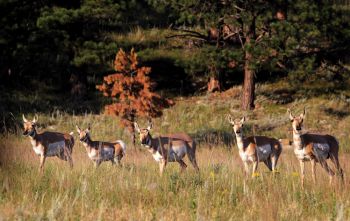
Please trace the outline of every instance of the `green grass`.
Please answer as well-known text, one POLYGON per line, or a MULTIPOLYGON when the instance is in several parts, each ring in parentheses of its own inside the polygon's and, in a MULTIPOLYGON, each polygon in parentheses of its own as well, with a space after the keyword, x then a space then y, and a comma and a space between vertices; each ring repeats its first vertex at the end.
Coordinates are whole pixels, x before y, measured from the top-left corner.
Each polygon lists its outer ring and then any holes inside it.
MULTIPOLYGON (((259 164, 260 177, 246 179, 243 173, 242 164, 232 137, 232 130, 226 120, 228 112, 235 117, 247 116, 247 123, 244 132, 246 136, 254 134, 263 134, 279 138, 291 138, 291 131, 286 108, 291 107, 296 115, 307 105, 305 130, 324 132, 336 135, 341 144, 340 160, 346 176, 350 166, 347 160, 350 150, 349 143, 350 120, 347 101, 323 98, 300 99, 285 105, 277 104, 265 95, 275 93, 276 84, 260 85, 258 90, 257 107, 254 111, 243 113, 238 109, 239 99, 236 92, 240 89, 235 88, 225 93, 178 99, 175 106, 165 111, 163 117, 154 120, 153 135, 181 131, 191 134, 200 143, 197 154, 198 163, 201 171, 198 176, 188 161, 188 170, 183 173, 179 173, 179 166, 173 163, 168 164, 163 177, 159 176, 158 166, 149 153, 140 147, 135 149, 129 145, 126 156, 122 161, 124 167, 115 167, 106 162, 96 169, 88 158, 84 148, 77 140, 73 152, 74 167, 71 171, 67 163, 53 158, 48 158, 43 175, 38 174, 39 159, 32 150, 29 139, 18 134, 3 134, 0 143, 0 219, 43 220, 47 219, 66 220, 246 220, 345 220, 350 218, 350 184, 347 179, 342 187, 337 181, 332 185, 328 185, 328 178, 321 167, 317 166, 317 184, 312 184, 309 165, 307 163, 306 184, 304 191, 300 187, 298 163, 291 149, 284 149, 278 165, 280 173, 273 176, 263 164, 259 164)), ((118 119, 110 116, 89 114, 83 115, 72 115, 62 112, 56 111, 49 114, 39 114, 39 130, 63 131, 67 132, 74 131, 76 123, 84 129, 90 123, 92 127, 91 133, 94 140, 111 140, 122 139, 130 144, 129 133, 121 128, 118 119)), ((146 126, 145 120, 139 119, 140 127, 146 126)))

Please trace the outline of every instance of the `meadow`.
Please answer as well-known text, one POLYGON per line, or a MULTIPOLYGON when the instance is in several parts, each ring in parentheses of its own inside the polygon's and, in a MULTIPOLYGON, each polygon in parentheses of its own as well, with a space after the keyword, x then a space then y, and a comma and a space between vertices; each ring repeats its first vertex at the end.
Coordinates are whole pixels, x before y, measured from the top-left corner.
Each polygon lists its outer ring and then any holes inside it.
MULTIPOLYGON (((153 137, 163 133, 183 131, 193 136, 198 143, 197 158, 201 174, 196 173, 186 157, 187 170, 181 174, 177 164, 169 163, 163 176, 159 176, 158 166, 150 154, 138 144, 135 148, 131 145, 128 132, 120 127, 117 118, 100 114, 73 115, 58 110, 47 113, 39 113, 39 131, 49 130, 54 131, 75 132, 75 144, 73 153, 74 169, 70 170, 68 163, 52 158, 47 159, 43 175, 38 172, 39 158, 34 154, 28 138, 18 133, 6 133, 2 135, 0 145, 0 220, 236 220, 350 220, 350 185, 347 175, 350 170, 349 156, 350 122, 349 101, 339 96, 309 96, 294 94, 293 101, 287 104, 279 104, 284 95, 276 92, 276 84, 258 85, 257 92, 256 109, 251 112, 243 113, 239 111, 239 86, 222 93, 182 98, 177 98, 175 106, 165 111, 162 117, 153 121, 153 137), (310 164, 306 164, 306 184, 304 190, 300 187, 299 164, 289 146, 285 145, 278 164, 279 173, 274 175, 268 171, 265 165, 260 164, 258 169, 260 177, 245 179, 242 162, 239 157, 230 126, 225 118, 228 113, 235 117, 247 116, 247 121, 244 131, 245 136, 257 134, 269 135, 281 139, 292 139, 291 128, 286 109, 291 107, 295 114, 299 114, 306 105, 307 110, 305 126, 305 131, 327 132, 336 136, 340 142, 340 162, 345 172, 345 183, 341 184, 336 178, 333 185, 329 185, 326 172, 317 164, 317 183, 313 184, 310 171, 310 164), (127 154, 122 161, 123 167, 112 166, 110 162, 103 163, 96 170, 88 157, 82 144, 78 141, 75 125, 85 128, 91 123, 91 135, 93 140, 110 140, 123 139, 127 144, 127 154)), ((139 126, 145 126, 145 121, 140 119, 139 126)), ((34 113, 26 115, 30 120, 34 113)))

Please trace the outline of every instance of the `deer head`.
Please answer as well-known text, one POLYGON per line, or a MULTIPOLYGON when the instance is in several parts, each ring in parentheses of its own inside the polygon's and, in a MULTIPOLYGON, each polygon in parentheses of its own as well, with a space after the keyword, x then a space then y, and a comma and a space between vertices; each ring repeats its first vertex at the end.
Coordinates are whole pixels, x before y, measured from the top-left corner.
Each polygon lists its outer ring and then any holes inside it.
POLYGON ((228 120, 231 125, 232 125, 234 132, 236 136, 243 136, 242 129, 245 121, 245 117, 243 117, 240 119, 236 119, 234 120, 231 115, 228 115, 228 120))
POLYGON ((24 115, 25 114, 22 114, 23 122, 24 131, 23 134, 25 136, 31 136, 33 137, 36 133, 36 128, 35 130, 37 119, 38 121, 38 117, 39 116, 35 115, 32 121, 27 120, 24 115))
POLYGON ((145 145, 150 146, 151 138, 152 140, 150 133, 151 128, 152 130, 152 122, 149 122, 149 124, 147 128, 141 128, 141 130, 139 126, 136 121, 135 123, 134 121, 134 126, 135 130, 139 135, 140 141, 142 145, 145 145))
POLYGON ((287 110, 289 114, 289 118, 292 123, 293 132, 297 133, 298 135, 302 130, 303 125, 303 121, 305 118, 306 112, 305 107, 303 111, 299 116, 294 117, 290 109, 287 110))
POLYGON ((79 128, 76 124, 76 129, 79 135, 79 140, 82 142, 86 142, 89 138, 90 140, 90 129, 91 131, 90 123, 88 127, 88 128, 84 130, 81 130, 80 127, 79 128))

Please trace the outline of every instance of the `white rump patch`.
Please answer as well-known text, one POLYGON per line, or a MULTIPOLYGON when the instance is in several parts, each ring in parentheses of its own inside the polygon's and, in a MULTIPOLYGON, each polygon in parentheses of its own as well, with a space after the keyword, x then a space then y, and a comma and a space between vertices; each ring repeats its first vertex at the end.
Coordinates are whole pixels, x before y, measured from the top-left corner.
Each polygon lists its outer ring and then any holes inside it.
POLYGON ((154 152, 152 155, 154 159, 158 162, 160 162, 163 158, 163 157, 157 150, 155 154, 154 152))
POLYGON ((270 144, 265 144, 267 145, 258 146, 257 148, 257 152, 259 160, 260 161, 265 161, 270 155, 272 151, 272 148, 270 144))
POLYGON ((320 159, 320 158, 325 159, 327 159, 330 149, 330 148, 329 144, 325 143, 314 143, 313 145, 313 149, 317 158, 320 159))
POLYGON ((47 148, 46 156, 58 156, 63 150, 65 146, 65 141, 61 141, 53 143, 52 143, 48 145, 48 150, 47 148))

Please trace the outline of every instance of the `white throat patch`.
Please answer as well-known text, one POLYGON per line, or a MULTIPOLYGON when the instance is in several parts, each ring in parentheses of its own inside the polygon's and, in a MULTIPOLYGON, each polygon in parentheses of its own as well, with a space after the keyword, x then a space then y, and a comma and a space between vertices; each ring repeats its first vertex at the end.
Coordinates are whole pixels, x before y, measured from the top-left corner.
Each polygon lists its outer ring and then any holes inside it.
POLYGON ((160 162, 163 158, 163 157, 157 150, 156 152, 152 154, 152 155, 155 160, 155 161, 160 162))

